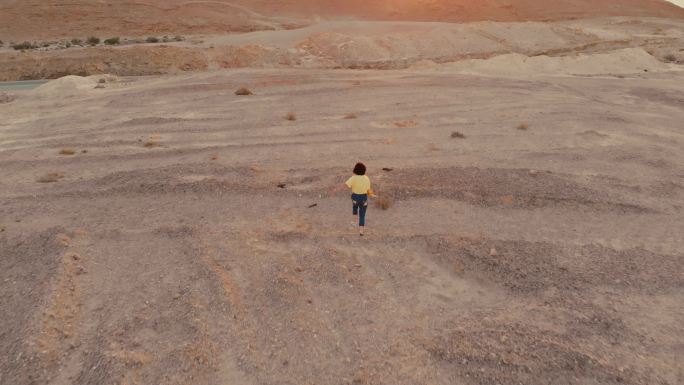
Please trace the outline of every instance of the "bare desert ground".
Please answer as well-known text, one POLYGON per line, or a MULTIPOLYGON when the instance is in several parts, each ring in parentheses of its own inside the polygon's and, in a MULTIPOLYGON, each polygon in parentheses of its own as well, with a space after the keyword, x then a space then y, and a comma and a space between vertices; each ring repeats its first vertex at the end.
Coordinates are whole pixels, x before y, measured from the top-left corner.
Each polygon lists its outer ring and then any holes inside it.
POLYGON ((398 71, 249 69, 144 78, 63 78, 30 91, 12 91, 13 101, 0 105, 0 282, 1 288, 0 383, 10 384, 682 384, 684 348, 683 272, 684 188, 684 74, 674 68, 611 75, 502 76, 461 74, 448 65, 398 71), (392 200, 387 211, 371 206, 367 238, 358 239, 346 192, 329 196, 328 189, 344 180, 356 160, 365 160, 380 196, 392 200), (237 97, 233 92, 245 84, 254 95, 237 97))
POLYGON ((14 89, 0 83, 0 379, 1 385, 301 385, 684 384, 684 13, 664 1, 585 1, 489 0, 466 5, 466 1, 205 1, 73 2, 0 1, 0 81, 58 78, 33 89, 14 89), (348 194, 329 192, 348 178, 356 161, 365 161, 379 198, 371 202, 365 238, 359 238, 348 194), (120 45, 86 47, 60 39, 122 36, 120 45), (26 39, 42 43, 22 51, 7 44, 26 39), (165 34, 181 37, 152 42, 145 39, 165 34))

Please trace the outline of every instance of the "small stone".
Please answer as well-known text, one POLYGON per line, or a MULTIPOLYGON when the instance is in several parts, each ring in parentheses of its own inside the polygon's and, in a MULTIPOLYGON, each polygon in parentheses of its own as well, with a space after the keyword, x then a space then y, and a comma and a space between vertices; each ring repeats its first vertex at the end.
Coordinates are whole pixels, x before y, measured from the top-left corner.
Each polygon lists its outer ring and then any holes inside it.
POLYGON ((538 175, 539 171, 532 169, 534 170, 530 170, 529 173, 531 176, 535 176, 538 175))
POLYGON ((181 297, 181 293, 178 292, 174 294, 173 299, 179 299, 181 297))
POLYGON ((498 254, 497 250, 493 247, 492 247, 489 252, 489 255, 492 256, 498 256, 498 254))

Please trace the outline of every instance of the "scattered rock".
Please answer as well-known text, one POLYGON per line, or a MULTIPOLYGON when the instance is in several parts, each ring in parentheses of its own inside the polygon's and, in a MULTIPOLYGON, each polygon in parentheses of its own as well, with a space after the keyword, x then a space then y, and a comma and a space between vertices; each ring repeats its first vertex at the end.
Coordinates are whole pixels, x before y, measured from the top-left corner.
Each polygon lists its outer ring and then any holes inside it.
POLYGON ((10 103, 11 102, 15 100, 14 96, 11 95, 4 92, 0 92, 0 104, 10 103))
POLYGON ((100 78, 98 81, 98 83, 102 84, 106 83, 106 79, 104 78, 100 78))
POLYGON ((309 205, 308 208, 313 208, 319 205, 316 203, 309 205))
POLYGON ((467 137, 462 133, 458 131, 454 131, 456 132, 452 132, 451 137, 452 138, 456 138, 463 139, 467 137))
POLYGON ((498 252, 497 252, 496 248, 492 247, 489 252, 489 255, 492 256, 498 256, 498 252))
POLYGON ((173 299, 177 300, 178 299, 181 297, 181 293, 178 292, 174 294, 173 299))
POLYGON ((539 171, 535 170, 530 170, 529 173, 531 176, 534 176, 538 175, 539 171))
POLYGON ((286 185, 285 183, 281 183, 276 186, 279 188, 283 189, 287 186, 286 185))
POLYGON ((64 174, 60 173, 49 173, 37 179, 37 182, 42 183, 53 183, 58 181, 63 178, 64 178, 64 174))

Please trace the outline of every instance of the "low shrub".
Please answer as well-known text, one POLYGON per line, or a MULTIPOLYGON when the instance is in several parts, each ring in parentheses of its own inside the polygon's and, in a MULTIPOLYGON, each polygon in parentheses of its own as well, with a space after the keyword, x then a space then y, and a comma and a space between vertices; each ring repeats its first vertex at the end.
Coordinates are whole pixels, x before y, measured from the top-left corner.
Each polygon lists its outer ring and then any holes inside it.
POLYGON ((35 45, 27 41, 23 42, 12 45, 12 48, 16 50, 25 50, 37 48, 35 45))
POLYGON ((376 199, 375 200, 375 205, 383 210, 387 210, 392 206, 393 202, 391 198, 385 197, 380 197, 376 199))
POLYGON ((111 38, 104 40, 104 44, 107 45, 119 45, 120 43, 120 38, 118 37, 114 37, 112 38, 111 38))
POLYGON ((235 91, 235 95, 243 96, 252 95, 254 94, 247 88, 248 87, 242 86, 235 91))

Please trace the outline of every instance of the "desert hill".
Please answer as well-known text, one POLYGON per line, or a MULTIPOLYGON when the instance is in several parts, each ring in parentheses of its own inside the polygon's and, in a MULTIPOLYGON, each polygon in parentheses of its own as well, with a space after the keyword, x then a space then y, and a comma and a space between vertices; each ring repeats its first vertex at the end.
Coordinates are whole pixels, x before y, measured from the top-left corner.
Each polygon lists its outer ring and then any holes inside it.
POLYGON ((486 20, 499 21, 551 20, 607 16, 646 16, 684 18, 684 10, 663 0, 623 0, 618 2, 611 0, 547 0, 484 0, 475 2, 467 0, 384 0, 371 2, 358 0, 259 0, 213 1, 147 0, 117 3, 77 0, 72 2, 32 0, 26 1, 0 0, 0 40, 67 38, 89 35, 106 36, 110 35, 143 36, 150 34, 175 34, 218 33, 295 28, 318 17, 331 18, 355 18, 367 20, 456 21, 461 22, 486 20))

